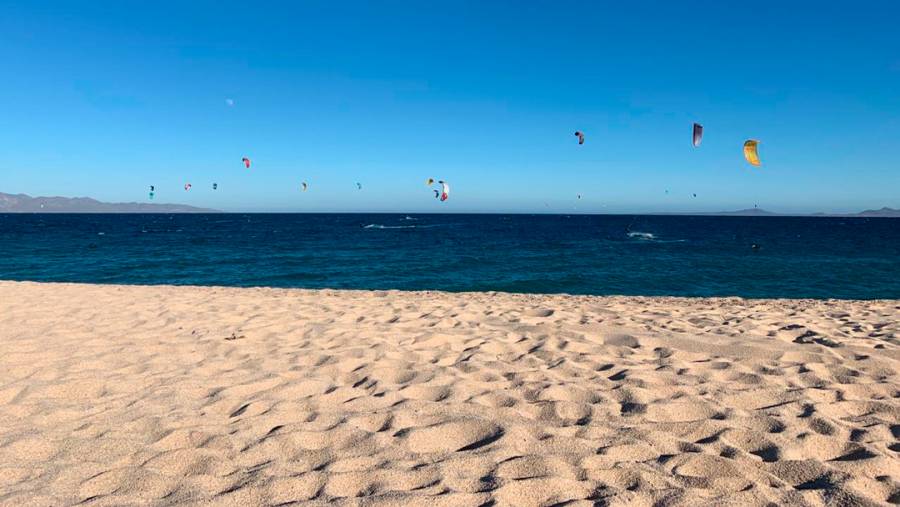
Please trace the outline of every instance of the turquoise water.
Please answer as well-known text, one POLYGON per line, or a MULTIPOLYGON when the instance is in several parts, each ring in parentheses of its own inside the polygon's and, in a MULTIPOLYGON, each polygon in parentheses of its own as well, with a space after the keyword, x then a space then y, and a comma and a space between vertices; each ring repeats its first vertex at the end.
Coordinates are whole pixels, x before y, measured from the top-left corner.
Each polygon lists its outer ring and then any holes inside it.
POLYGON ((214 214, 206 215, 148 215, 0 214, 0 279, 131 284, 175 284, 278 287, 530 292, 534 293, 835 298, 900 298, 900 220, 851 218, 531 215, 214 214))

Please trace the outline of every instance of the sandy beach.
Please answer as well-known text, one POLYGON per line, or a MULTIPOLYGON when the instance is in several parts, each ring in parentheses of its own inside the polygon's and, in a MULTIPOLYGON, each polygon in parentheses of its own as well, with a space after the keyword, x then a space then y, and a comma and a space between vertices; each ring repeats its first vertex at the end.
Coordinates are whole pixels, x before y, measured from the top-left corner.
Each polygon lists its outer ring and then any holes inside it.
POLYGON ((834 301, 545 296, 474 293, 335 291, 18 283, 0 281, 0 504, 5 505, 448 505, 881 505, 900 502, 900 301, 834 301))

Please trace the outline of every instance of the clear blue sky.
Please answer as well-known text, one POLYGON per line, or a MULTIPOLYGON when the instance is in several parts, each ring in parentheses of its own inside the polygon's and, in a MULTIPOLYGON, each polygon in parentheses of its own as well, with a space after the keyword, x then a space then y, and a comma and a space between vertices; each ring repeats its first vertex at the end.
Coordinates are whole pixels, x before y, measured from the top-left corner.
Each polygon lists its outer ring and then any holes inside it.
POLYGON ((354 1, 260 2, 0 1, 2 78, 0 82, 0 191, 36 195, 90 196, 107 201, 146 201, 149 184, 157 186, 156 202, 176 202, 236 211, 506 211, 611 212, 738 209, 755 205, 777 211, 846 211, 900 204, 900 3, 811 1, 707 2, 389 2, 354 1), (453 185, 450 202, 436 203, 423 180, 445 178, 453 185), (741 158, 744 139, 759 138, 762 168, 752 168, 741 158), (706 126, 701 149, 690 147, 691 123, 706 126), (578 147, 573 131, 584 130, 588 142, 578 147), (242 155, 254 160, 250 172, 241 166, 242 155), (308 193, 298 191, 301 180, 311 183, 308 193), (188 180, 195 186, 189 194, 181 188, 188 180))

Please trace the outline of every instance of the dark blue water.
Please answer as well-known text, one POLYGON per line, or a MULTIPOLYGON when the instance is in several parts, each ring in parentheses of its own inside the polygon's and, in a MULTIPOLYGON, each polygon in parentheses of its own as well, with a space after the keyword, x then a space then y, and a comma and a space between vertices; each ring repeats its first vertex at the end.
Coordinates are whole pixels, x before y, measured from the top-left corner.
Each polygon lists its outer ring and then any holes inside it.
POLYGON ((432 289, 452 291, 500 291, 545 293, 710 296, 847 298, 900 298, 900 219, 758 217, 449 215, 274 214, 146 215, 0 215, 0 279, 131 284, 174 284, 375 289, 432 289))

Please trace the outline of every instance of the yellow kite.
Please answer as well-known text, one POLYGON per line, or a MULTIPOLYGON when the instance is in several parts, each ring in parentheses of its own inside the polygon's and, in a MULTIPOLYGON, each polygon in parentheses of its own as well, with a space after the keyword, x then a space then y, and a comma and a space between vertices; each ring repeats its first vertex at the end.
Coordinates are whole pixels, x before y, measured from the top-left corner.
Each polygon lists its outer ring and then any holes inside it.
POLYGON ((745 142, 743 152, 744 152, 744 156, 749 163, 754 166, 759 166, 761 165, 758 153, 758 147, 759 141, 750 139, 745 142))

